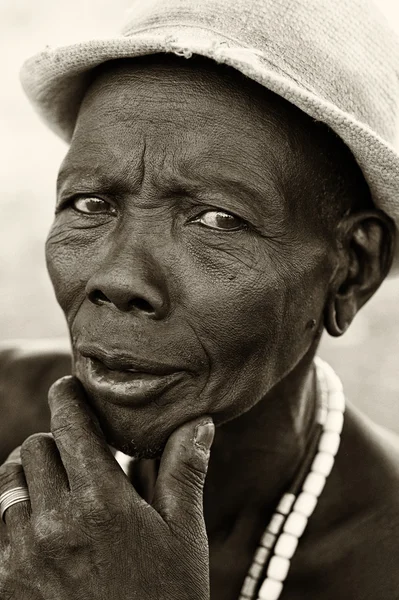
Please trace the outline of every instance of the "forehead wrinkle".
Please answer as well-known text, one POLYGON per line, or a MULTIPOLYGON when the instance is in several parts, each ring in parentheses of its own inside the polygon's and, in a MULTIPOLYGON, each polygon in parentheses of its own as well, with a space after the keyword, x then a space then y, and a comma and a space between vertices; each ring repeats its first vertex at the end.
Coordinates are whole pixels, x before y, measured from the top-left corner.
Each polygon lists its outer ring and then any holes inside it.
MULTIPOLYGON (((148 100, 157 99, 152 93, 146 94, 148 88, 154 87, 158 94, 162 93, 163 99, 168 99, 173 95, 175 104, 185 104, 190 97, 197 97, 200 93, 202 100, 209 96, 213 102, 219 99, 223 105, 222 96, 230 95, 235 89, 234 83, 203 70, 195 69, 195 77, 193 77, 193 70, 190 66, 175 68, 155 68, 155 69, 129 66, 115 65, 113 69, 101 73, 92 83, 88 92, 88 96, 99 87, 114 94, 117 87, 125 87, 125 97, 134 102, 136 98, 137 92, 144 92, 143 96, 148 96, 148 100), (224 93, 220 95, 221 85, 224 93), (184 93, 180 92, 184 86, 184 93), (179 94, 174 93, 178 90, 179 94)), ((121 98, 121 91, 117 93, 121 98)))
POLYGON ((81 119, 90 119, 91 109, 100 110, 102 120, 94 119, 92 123, 94 130, 103 128, 104 121, 111 125, 123 124, 129 128, 145 121, 153 126, 168 125, 172 127, 185 126, 191 122, 193 114, 187 114, 190 110, 191 101, 196 102, 193 107, 196 118, 201 117, 206 121, 215 110, 215 104, 219 104, 222 109, 222 114, 226 109, 226 104, 216 93, 193 82, 189 85, 183 85, 184 89, 179 86, 179 94, 176 94, 176 81, 171 85, 158 77, 152 77, 156 94, 148 84, 152 74, 146 75, 145 79, 137 76, 137 85, 133 85, 133 81, 137 73, 128 73, 124 77, 110 73, 104 82, 101 78, 90 87, 82 103, 78 118, 78 124, 81 119), (199 91, 202 103, 198 104, 199 91))
POLYGON ((132 161, 126 159, 126 153, 116 151, 115 146, 104 147, 104 144, 97 150, 90 144, 90 156, 79 153, 79 148, 71 146, 75 152, 67 155, 60 169, 57 180, 57 194, 62 194, 64 188, 85 188, 89 191, 94 189, 112 194, 120 195, 140 189, 144 178, 144 165, 145 141, 140 149, 134 153, 137 157, 134 167, 132 163, 134 157, 132 152, 132 161), (126 160, 121 160, 122 156, 126 160))
MULTIPOLYGON (((104 140, 100 146, 100 151, 118 159, 131 156, 132 160, 126 161, 125 175, 131 174, 132 164, 143 160, 144 147, 147 146, 148 163, 153 163, 154 176, 161 178, 163 174, 170 178, 179 171, 190 179, 196 174, 217 172, 222 166, 232 173, 229 179, 259 181, 258 187, 265 186, 270 188, 270 182, 276 183, 276 157, 271 144, 266 148, 266 140, 253 139, 248 148, 241 141, 252 137, 250 128, 244 127, 245 131, 241 133, 230 124, 224 127, 220 119, 218 129, 219 139, 215 141, 215 124, 208 119, 195 125, 187 119, 182 123, 166 119, 164 114, 154 119, 147 115, 142 115, 136 120, 130 117, 129 121, 121 123, 120 120, 105 126, 96 119, 92 127, 90 122, 88 134, 91 139, 97 128, 104 140), (107 127, 116 128, 118 144, 109 144, 109 137, 105 134, 107 127), (240 178, 235 177, 237 170, 243 172, 240 178)), ((116 162, 119 168, 123 161, 116 162)), ((149 174, 152 168, 147 168, 149 174)))
POLYGON ((60 168, 57 181, 57 186, 60 190, 64 184, 68 184, 68 180, 72 182, 99 186, 111 191, 116 189, 120 193, 127 193, 140 189, 144 180, 146 143, 146 139, 137 123, 132 123, 132 128, 126 129, 126 124, 121 124, 118 119, 112 123, 106 123, 98 118, 98 113, 89 111, 90 112, 81 113, 74 134, 70 148, 60 168))
MULTIPOLYGON (((168 189, 177 178, 177 187, 198 187, 198 180, 209 187, 213 184, 232 189, 235 183, 254 190, 256 195, 283 199, 285 190, 281 182, 285 169, 284 161, 290 162, 289 152, 278 145, 287 136, 287 125, 272 105, 265 111, 255 99, 244 95, 233 102, 234 110, 226 111, 227 102, 226 89, 231 87, 230 82, 224 82, 221 95, 216 94, 212 86, 204 86, 204 80, 208 81, 206 74, 202 73, 200 79, 192 78, 192 71, 187 78, 179 70, 178 83, 184 82, 184 92, 176 93, 176 80, 166 80, 150 70, 103 73, 94 83, 83 103, 83 111, 79 116, 84 123, 88 118, 90 128, 85 127, 92 139, 98 131, 101 137, 107 127, 119 129, 117 148, 107 148, 112 155, 123 155, 125 160, 113 163, 111 168, 121 172, 121 177, 134 183, 136 171, 142 173, 145 165, 146 178, 159 188, 168 189), (137 149, 128 138, 133 135, 136 139, 148 138, 147 154, 154 160, 152 166, 147 160, 144 164, 141 151, 140 160, 136 167, 137 149), (213 128, 216 121, 219 126, 216 132, 224 138, 215 145, 213 128), (195 99, 195 120, 190 112, 191 98, 195 99), (163 138, 170 142, 161 144, 160 127, 165 129, 163 138), (126 143, 129 149, 128 155, 133 159, 126 162, 126 143), (225 171, 224 182, 220 172, 222 164, 225 171), (154 86, 157 90, 157 94, 150 93, 154 86), (91 109, 97 107, 91 119, 91 109), (98 107, 103 118, 98 119, 98 107), (183 106, 189 110, 175 110, 183 106), (181 143, 181 132, 186 142, 181 143), (202 101, 198 104, 198 91, 202 101), (168 95, 173 88, 174 95, 168 95), (153 145, 153 131, 156 138, 153 145), (245 143, 250 137, 251 143, 245 143)), ((108 141, 105 135, 104 144, 108 141)))
POLYGON ((215 114, 215 109, 220 108, 220 117, 229 120, 234 114, 238 116, 236 125, 245 128, 246 121, 256 120, 267 127, 276 127, 282 129, 281 116, 275 101, 264 97, 259 97, 260 89, 255 95, 242 88, 242 83, 237 87, 237 81, 203 69, 194 69, 182 62, 180 67, 156 66, 155 71, 150 67, 142 68, 141 64, 127 65, 115 64, 97 76, 92 83, 83 101, 83 105, 95 102, 103 106, 104 114, 114 120, 132 122, 136 116, 142 117, 143 110, 161 107, 161 112, 154 111, 151 117, 152 122, 168 122, 175 126, 179 120, 183 123, 192 120, 192 115, 186 115, 182 107, 188 108, 193 100, 196 117, 201 115, 206 121, 215 114), (173 119, 166 118, 165 111, 171 112, 173 119), (132 110, 139 109, 136 114, 132 110))

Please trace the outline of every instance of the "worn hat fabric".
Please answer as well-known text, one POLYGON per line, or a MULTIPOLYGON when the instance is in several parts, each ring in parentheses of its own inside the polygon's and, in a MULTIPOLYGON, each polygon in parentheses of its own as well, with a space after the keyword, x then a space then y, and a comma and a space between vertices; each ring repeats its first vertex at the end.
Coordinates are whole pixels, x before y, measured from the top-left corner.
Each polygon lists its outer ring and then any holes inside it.
MULTIPOLYGON (((48 48, 24 63, 21 73, 21 80, 26 93, 39 114, 51 128, 67 142, 71 139, 80 104, 90 79, 90 70, 108 60, 166 52, 172 52, 188 59, 195 53, 231 66, 287 100, 315 119, 325 123, 340 136, 352 151, 368 183, 376 206, 392 217, 399 229, 399 154, 397 150, 399 114, 399 43, 396 36, 371 0, 228 0, 142 0, 135 2, 128 13, 125 26, 121 34, 115 37, 88 41, 58 48, 48 48)), ((399 243, 392 272, 399 271, 399 243)))

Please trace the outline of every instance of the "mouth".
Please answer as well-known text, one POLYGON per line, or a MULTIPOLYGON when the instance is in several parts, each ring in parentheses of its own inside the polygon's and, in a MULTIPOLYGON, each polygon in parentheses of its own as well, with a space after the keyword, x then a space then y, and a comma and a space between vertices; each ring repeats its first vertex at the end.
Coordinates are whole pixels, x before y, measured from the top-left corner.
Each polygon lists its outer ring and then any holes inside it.
POLYGON ((181 380, 184 375, 184 370, 180 367, 131 356, 118 352, 107 353, 99 348, 93 348, 79 347, 75 364, 76 374, 88 392, 97 396, 104 396, 107 400, 116 404, 137 406, 151 401, 158 398, 181 380))

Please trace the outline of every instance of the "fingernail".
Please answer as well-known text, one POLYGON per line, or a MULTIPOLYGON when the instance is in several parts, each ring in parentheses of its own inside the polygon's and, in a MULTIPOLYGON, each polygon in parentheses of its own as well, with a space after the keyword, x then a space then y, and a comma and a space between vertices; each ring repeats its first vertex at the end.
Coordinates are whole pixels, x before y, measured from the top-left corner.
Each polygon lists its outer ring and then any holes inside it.
POLYGON ((213 421, 207 421, 200 424, 196 427, 194 441, 197 446, 204 450, 209 451, 211 447, 214 438, 215 428, 213 421))

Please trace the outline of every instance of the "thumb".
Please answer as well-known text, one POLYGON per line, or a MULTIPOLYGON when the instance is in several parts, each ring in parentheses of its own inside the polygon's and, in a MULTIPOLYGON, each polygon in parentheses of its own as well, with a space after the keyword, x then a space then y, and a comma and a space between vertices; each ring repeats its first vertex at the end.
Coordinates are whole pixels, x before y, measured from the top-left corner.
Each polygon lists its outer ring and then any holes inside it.
POLYGON ((193 519, 203 521, 203 490, 215 429, 212 418, 203 418, 186 423, 173 432, 166 445, 162 456, 152 504, 157 511, 170 526, 176 525, 187 524, 187 520, 193 519))

